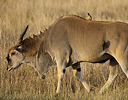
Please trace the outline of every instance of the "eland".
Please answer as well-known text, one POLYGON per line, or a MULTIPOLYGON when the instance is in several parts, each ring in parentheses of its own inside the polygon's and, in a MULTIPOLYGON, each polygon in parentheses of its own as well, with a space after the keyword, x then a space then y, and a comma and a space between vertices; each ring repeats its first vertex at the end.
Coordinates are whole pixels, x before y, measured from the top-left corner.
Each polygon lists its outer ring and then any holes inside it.
POLYGON ((128 24, 121 22, 96 21, 90 21, 78 16, 74 15, 70 15, 66 16, 61 17, 56 21, 45 31, 39 35, 35 36, 32 38, 27 38, 23 40, 23 38, 27 30, 28 26, 27 27, 20 37, 19 42, 8 51, 7 60, 8 61, 7 70, 12 71, 13 71, 17 68, 24 63, 27 63, 32 65, 36 70, 39 73, 40 77, 44 79, 47 73, 49 66, 55 63, 56 63, 58 72, 58 84, 57 88, 56 93, 60 93, 63 81, 63 78, 67 67, 72 66, 74 73, 75 77, 81 82, 87 91, 88 92, 90 92, 91 88, 87 83, 81 76, 81 70, 80 63, 82 62, 99 63, 103 63, 107 61, 108 60, 110 60, 110 64, 109 69, 110 71, 108 79, 104 86, 103 86, 99 92, 100 93, 104 92, 107 89, 118 74, 118 65, 120 65, 122 70, 126 75, 128 78, 128 24))

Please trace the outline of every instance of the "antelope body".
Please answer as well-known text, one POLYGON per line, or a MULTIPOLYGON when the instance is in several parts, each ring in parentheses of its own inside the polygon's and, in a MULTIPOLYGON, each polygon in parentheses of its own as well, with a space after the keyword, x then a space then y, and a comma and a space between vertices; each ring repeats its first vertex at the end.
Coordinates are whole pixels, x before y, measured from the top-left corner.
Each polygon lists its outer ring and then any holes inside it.
MULTIPOLYGON (((9 64, 8 65, 12 68, 9 70, 13 70, 21 65, 21 61, 23 63, 28 63, 32 64, 42 78, 44 78, 47 72, 49 66, 53 64, 54 60, 56 62, 58 71, 58 82, 57 91, 55 92, 59 93, 61 89, 62 82, 66 67, 71 66, 73 67, 75 78, 76 76, 79 81, 81 81, 83 85, 89 93, 91 89, 87 82, 82 79, 81 74, 80 62, 102 63, 108 60, 110 60, 110 67, 109 65, 110 72, 108 80, 98 93, 101 93, 110 86, 110 85, 118 73, 118 65, 120 65, 123 71, 127 76, 128 78, 128 62, 127 64, 128 58, 128 24, 120 22, 114 22, 94 21, 90 21, 80 17, 72 15, 68 16, 64 16, 60 18, 54 23, 49 27, 49 29, 44 32, 44 34, 39 37, 39 40, 35 55, 29 56, 27 56, 27 52, 29 55, 29 50, 26 50, 23 45, 24 45, 26 39, 21 41, 19 45, 14 47, 9 50, 7 60, 13 63, 9 64), (14 55, 12 54, 15 50, 16 53, 14 55), (16 54, 20 55, 18 59, 16 54), (15 58, 19 60, 15 62, 15 58)), ((33 46, 31 49, 34 48, 33 46)))

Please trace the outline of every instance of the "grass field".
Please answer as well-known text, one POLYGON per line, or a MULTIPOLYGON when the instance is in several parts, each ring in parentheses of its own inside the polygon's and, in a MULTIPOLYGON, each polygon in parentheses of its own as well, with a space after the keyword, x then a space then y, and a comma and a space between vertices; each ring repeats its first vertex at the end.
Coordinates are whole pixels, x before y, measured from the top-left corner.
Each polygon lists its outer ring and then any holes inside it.
POLYGON ((0 100, 128 100, 128 80, 124 74, 120 69, 119 74, 108 90, 102 95, 96 94, 106 81, 109 73, 108 69, 108 65, 109 61, 102 65, 98 64, 84 63, 81 64, 82 68, 82 77, 87 80, 88 84, 90 84, 96 90, 89 95, 82 85, 77 79, 73 77, 72 73, 72 69, 69 67, 64 78, 62 93, 57 97, 54 96, 57 85, 57 73, 56 66, 49 67, 48 75, 45 80, 41 80, 35 71, 31 66, 23 65, 18 69, 13 72, 6 72, 6 65, 7 63, 5 58, 7 54, 7 50, 16 43, 18 38, 20 34, 28 24, 30 25, 29 29, 25 37, 31 36, 33 34, 39 34, 39 32, 44 30, 44 29, 49 27, 56 19, 63 15, 74 14, 81 16, 86 18, 88 12, 93 16, 93 20, 110 21, 120 21, 128 23, 128 0, 71 0, 0 0, 0 100))

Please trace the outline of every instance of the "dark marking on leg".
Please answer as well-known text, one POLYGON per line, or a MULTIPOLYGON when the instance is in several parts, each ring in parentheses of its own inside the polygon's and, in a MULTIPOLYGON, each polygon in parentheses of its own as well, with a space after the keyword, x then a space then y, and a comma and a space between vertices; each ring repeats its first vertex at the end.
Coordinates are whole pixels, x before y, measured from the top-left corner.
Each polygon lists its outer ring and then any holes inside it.
POLYGON ((81 68, 78 68, 77 71, 80 72, 81 72, 81 68))
POLYGON ((103 49, 104 50, 108 48, 109 48, 110 44, 110 41, 105 42, 104 40, 103 49))
POLYGON ((66 69, 63 69, 63 73, 67 72, 66 71, 66 69))
POLYGON ((44 79, 45 79, 46 76, 44 75, 43 74, 41 78, 44 79))

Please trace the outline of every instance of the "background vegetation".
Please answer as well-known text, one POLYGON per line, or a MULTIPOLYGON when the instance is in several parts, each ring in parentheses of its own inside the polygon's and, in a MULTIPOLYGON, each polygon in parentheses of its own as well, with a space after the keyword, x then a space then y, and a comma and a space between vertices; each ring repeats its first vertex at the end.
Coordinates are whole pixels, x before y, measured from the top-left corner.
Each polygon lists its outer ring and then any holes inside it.
POLYGON ((63 88, 62 90, 62 94, 57 97, 54 97, 55 92, 57 85, 57 73, 56 66, 53 66, 49 69, 47 78, 45 80, 41 80, 33 68, 24 64, 24 65, 12 73, 6 71, 6 65, 7 63, 5 58, 7 54, 7 50, 16 43, 19 36, 28 23, 30 25, 29 29, 25 37, 31 36, 33 34, 39 34, 39 32, 44 30, 44 29, 49 27, 56 19, 63 15, 74 14, 81 16, 86 18, 88 12, 93 16, 93 20, 110 21, 120 21, 128 23, 128 0, 0 0, 0 100, 128 100, 128 81, 126 77, 120 69, 119 74, 116 79, 111 86, 105 93, 101 95, 96 94, 106 81, 109 73, 108 69, 108 65, 109 61, 102 65, 98 64, 83 63, 81 64, 82 68, 82 77, 87 80, 88 84, 94 87, 95 92, 88 94, 80 82, 75 79, 72 74, 72 69, 69 67, 64 78, 63 88))

